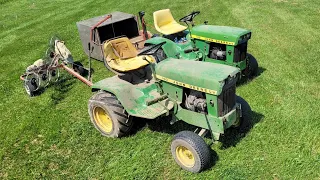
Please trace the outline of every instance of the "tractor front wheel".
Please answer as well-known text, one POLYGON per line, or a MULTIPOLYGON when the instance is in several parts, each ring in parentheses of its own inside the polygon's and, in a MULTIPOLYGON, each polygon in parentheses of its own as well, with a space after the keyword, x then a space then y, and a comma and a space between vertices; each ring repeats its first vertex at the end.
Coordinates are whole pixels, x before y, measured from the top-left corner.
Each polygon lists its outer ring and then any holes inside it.
POLYGON ((182 168, 188 171, 196 173, 200 172, 210 166, 211 158, 211 154, 210 150, 208 146, 202 138, 193 132, 189 131, 182 131, 175 135, 173 140, 171 144, 171 152, 177 164, 182 168))
POLYGON ((250 77, 254 77, 258 75, 258 63, 256 59, 250 54, 248 54, 249 60, 249 65, 248 63, 249 67, 249 75, 250 77))
POLYGON ((101 91, 91 97, 89 101, 88 108, 89 113, 91 121, 95 127, 103 136, 112 137, 121 137, 127 135, 130 131, 133 124, 132 120, 129 116, 124 108, 114 95, 101 91))
POLYGON ((239 120, 235 123, 234 127, 238 129, 240 131, 238 132, 244 133, 248 131, 251 128, 252 124, 252 120, 251 113, 252 113, 250 105, 241 97, 240 96, 236 96, 236 102, 240 104, 241 106, 241 113, 242 115, 239 120))

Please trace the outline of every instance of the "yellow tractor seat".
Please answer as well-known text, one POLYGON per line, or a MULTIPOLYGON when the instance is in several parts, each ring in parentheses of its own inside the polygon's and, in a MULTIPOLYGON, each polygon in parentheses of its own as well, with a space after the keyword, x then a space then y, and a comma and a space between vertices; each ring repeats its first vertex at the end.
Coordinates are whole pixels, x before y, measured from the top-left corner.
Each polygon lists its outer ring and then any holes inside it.
POLYGON ((121 72, 126 72, 138 69, 148 65, 148 62, 145 60, 143 60, 143 57, 146 57, 148 61, 153 62, 155 62, 155 60, 152 56, 140 55, 142 56, 137 56, 138 52, 127 37, 121 37, 123 38, 119 38, 111 40, 110 40, 104 43, 103 48, 104 52, 105 60, 109 67, 116 71, 121 72))
POLYGON ((165 9, 157 11, 156 10, 153 14, 154 20, 154 25, 157 31, 165 35, 166 35, 174 34, 185 30, 188 28, 185 26, 183 26, 176 22, 173 17, 169 9, 165 9))

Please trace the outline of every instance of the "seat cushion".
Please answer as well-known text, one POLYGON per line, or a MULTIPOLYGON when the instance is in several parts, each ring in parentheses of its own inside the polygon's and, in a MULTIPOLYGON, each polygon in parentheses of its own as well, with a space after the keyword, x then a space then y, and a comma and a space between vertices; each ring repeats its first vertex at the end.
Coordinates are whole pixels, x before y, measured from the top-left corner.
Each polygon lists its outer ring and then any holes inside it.
POLYGON ((126 37, 121 37, 123 38, 119 38, 108 41, 103 45, 105 60, 109 67, 116 71, 121 72, 126 72, 138 69, 143 67, 149 64, 147 61, 143 60, 143 57, 146 57, 148 61, 155 62, 155 59, 151 56, 141 55, 143 56, 137 56, 138 52, 131 43, 129 39, 126 37))
POLYGON ((131 50, 128 45, 128 42, 124 41, 122 41, 118 42, 112 43, 112 45, 117 54, 119 55, 121 59, 126 59, 135 57, 137 55, 136 51, 131 50))
POLYGON ((171 23, 164 25, 160 27, 159 26, 160 30, 159 32, 165 35, 168 35, 177 33, 183 31, 187 29, 187 27, 181 25, 175 22, 171 23))
MULTIPOLYGON (((126 72, 139 69, 149 64, 146 60, 143 60, 144 55, 142 56, 138 56, 131 58, 123 60, 119 58, 115 59, 108 57, 106 59, 107 64, 114 70, 120 72, 126 72)), ((144 56, 148 59, 147 60, 154 63, 155 61, 155 59, 151 56, 144 56)))

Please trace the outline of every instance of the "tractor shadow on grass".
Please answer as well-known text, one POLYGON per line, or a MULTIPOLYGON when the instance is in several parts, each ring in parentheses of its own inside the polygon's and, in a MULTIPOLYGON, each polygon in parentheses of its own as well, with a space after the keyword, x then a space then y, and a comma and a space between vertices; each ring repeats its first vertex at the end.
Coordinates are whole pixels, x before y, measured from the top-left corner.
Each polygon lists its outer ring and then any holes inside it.
MULTIPOLYGON (((198 128, 199 131, 201 128, 188 124, 182 121, 177 122, 172 125, 170 125, 170 118, 166 117, 162 117, 154 120, 147 120, 139 118, 134 120, 136 122, 134 126, 133 125, 132 133, 130 134, 135 134, 142 129, 146 127, 153 131, 165 133, 174 135, 181 131, 185 131, 186 130, 190 131, 194 131, 198 128)), ((256 124, 263 120, 264 116, 264 115, 254 111, 252 111, 252 119, 250 123, 250 126, 243 131, 241 132, 235 128, 230 128, 226 130, 224 135, 220 137, 220 138, 219 142, 223 145, 219 148, 221 149, 226 149, 230 147, 235 147, 250 131, 254 126, 256 124)), ((211 136, 209 131, 205 137, 211 140, 211 136)))
POLYGON ((252 111, 252 118, 250 126, 244 131, 240 133, 239 132, 238 130, 234 128, 230 128, 226 130, 225 134, 221 137, 219 141, 223 144, 222 145, 220 148, 221 149, 227 149, 230 147, 235 147, 242 139, 246 137, 246 136, 254 126, 256 124, 263 120, 264 116, 264 115, 257 112, 252 111))
POLYGON ((61 75, 58 81, 49 85, 47 88, 52 87, 54 88, 54 92, 51 95, 52 104, 55 105, 59 104, 67 95, 66 93, 72 88, 72 86, 75 82, 75 78, 71 76, 65 75, 61 75))
POLYGON ((131 130, 129 135, 133 135, 137 133, 143 129, 146 128, 151 129, 149 130, 153 131, 170 134, 174 135, 175 134, 181 131, 187 130, 192 131, 193 131, 198 127, 191 125, 190 125, 182 121, 179 121, 175 123, 172 125, 170 123, 170 118, 168 117, 163 117, 152 120, 151 120, 140 118, 135 117, 133 121, 134 121, 134 124, 131 130))
POLYGON ((258 74, 254 77, 259 77, 263 72, 267 70, 266 68, 262 67, 258 67, 258 74))
POLYGON ((252 77, 246 78, 245 77, 237 81, 237 87, 247 84, 254 80, 256 78, 262 75, 264 72, 264 71, 268 70, 266 68, 262 67, 259 66, 258 68, 258 72, 256 76, 252 77))
MULTIPOLYGON (((149 120, 140 118, 135 118, 134 121, 135 122, 129 135, 133 135, 145 128, 147 128, 153 131, 174 135, 182 131, 191 131, 193 132, 198 127, 191 125, 190 125, 182 121, 177 122, 172 125, 170 125, 170 118, 168 117, 164 117, 153 120, 149 120)), ((211 153, 211 158, 209 169, 215 165, 219 159, 219 157, 217 153, 211 148, 209 148, 209 149, 211 153)), ((213 145, 212 144, 212 142, 210 145, 210 139, 209 146, 213 145)))
MULTIPOLYGON (((146 127, 153 131, 175 135, 179 132, 188 130, 189 131, 193 131, 197 129, 197 127, 186 123, 182 121, 177 122, 170 126, 170 118, 166 117, 162 117, 154 120, 148 120, 140 118, 134 119, 134 125, 130 134, 131 135, 135 134, 146 127)), ((246 137, 246 136, 254 126, 256 124, 263 120, 264 115, 257 112, 252 111, 252 119, 250 127, 240 133, 236 128, 230 128, 226 130, 224 135, 220 137, 219 141, 221 144, 220 149, 227 149, 230 147, 235 147, 242 139, 246 137)), ((217 153, 211 148, 209 148, 211 153, 211 158, 210 165, 208 171, 215 166, 215 164, 219 161, 219 157, 217 153)), ((209 141, 209 147, 213 144, 210 139, 211 139, 210 133, 207 133, 205 140, 208 144, 209 141)))
POLYGON ((59 79, 55 82, 49 82, 49 84, 47 86, 39 88, 38 90, 34 92, 34 96, 39 96, 45 92, 48 88, 54 87, 55 92, 51 95, 51 98, 54 102, 54 104, 58 104, 58 102, 62 100, 64 96, 63 94, 70 90, 71 88, 71 86, 74 82, 74 78, 66 75, 60 75, 59 79))

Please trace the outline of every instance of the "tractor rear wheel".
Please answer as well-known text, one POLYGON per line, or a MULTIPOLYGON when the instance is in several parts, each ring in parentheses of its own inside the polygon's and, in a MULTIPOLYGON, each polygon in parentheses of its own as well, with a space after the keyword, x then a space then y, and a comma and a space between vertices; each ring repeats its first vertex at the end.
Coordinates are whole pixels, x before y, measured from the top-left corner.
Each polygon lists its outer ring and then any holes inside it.
POLYGON ((238 132, 244 133, 248 131, 252 126, 252 120, 251 113, 252 113, 250 105, 241 97, 240 96, 236 96, 236 102, 240 104, 241 104, 241 111, 242 117, 240 117, 239 121, 235 123, 234 127, 238 129, 240 131, 238 132))
POLYGON ((208 146, 202 138, 193 132, 189 131, 182 131, 175 135, 173 140, 171 144, 171 152, 177 164, 182 168, 188 171, 196 173, 200 172, 205 169, 209 167, 211 162, 211 154, 210 150, 208 146))
POLYGON ((248 54, 249 60, 249 65, 248 63, 249 67, 249 75, 250 77, 254 77, 258 75, 258 63, 256 59, 250 54, 248 54))
POLYGON ((132 120, 129 116, 124 108, 114 95, 101 91, 91 97, 89 101, 88 108, 89 113, 91 121, 95 127, 103 136, 112 137, 121 137, 127 135, 131 129, 133 124, 132 120))

